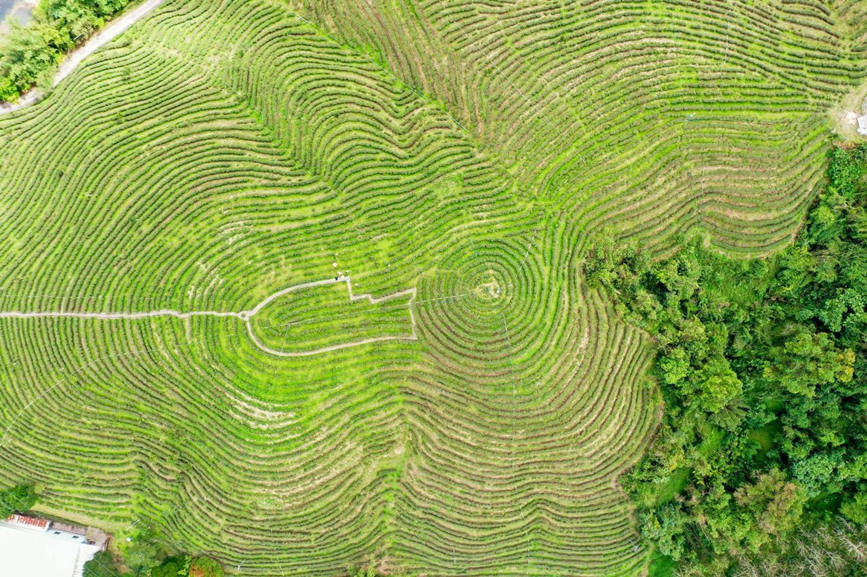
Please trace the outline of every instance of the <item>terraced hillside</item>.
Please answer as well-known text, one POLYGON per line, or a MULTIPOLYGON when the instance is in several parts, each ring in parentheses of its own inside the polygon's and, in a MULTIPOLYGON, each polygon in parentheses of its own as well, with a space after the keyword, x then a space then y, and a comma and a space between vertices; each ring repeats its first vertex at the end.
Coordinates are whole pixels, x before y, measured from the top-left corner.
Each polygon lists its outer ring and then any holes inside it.
POLYGON ((578 266, 592 234, 619 234, 665 253, 677 233, 705 233, 721 249, 753 256, 790 240, 820 175, 827 109, 865 75, 858 3, 717 2, 298 3, 263 0, 167 0, 152 16, 97 53, 41 103, 0 118, 0 485, 33 480, 44 488, 44 509, 104 526, 122 536, 134 525, 153 524, 175 548, 214 555, 240 575, 333 575, 373 554, 387 567, 428 575, 635 575, 646 561, 617 477, 639 458, 658 417, 657 395, 644 377, 651 353, 644 336, 617 319, 604 296, 585 288, 578 266))

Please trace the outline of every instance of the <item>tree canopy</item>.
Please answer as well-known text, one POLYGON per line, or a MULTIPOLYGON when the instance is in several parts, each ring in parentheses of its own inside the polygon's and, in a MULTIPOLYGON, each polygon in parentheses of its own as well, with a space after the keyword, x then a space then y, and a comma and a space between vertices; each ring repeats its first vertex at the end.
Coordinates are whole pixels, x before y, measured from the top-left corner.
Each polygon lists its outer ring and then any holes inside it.
POLYGON ((128 4, 129 0, 41 0, 33 14, 33 21, 26 26, 13 26, 0 43, 0 101, 13 101, 45 77, 49 77, 66 52, 83 42, 106 23, 107 19, 121 10, 128 4))
POLYGON ((0 520, 5 519, 16 512, 22 513, 27 511, 33 507, 37 500, 37 495, 32 485, 19 485, 8 489, 0 491, 0 520))
POLYGON ((665 402, 664 422, 650 452, 624 483, 636 499, 643 534, 659 554, 677 562, 682 574, 721 575, 792 554, 791 542, 797 528, 857 527, 867 521, 867 365, 864 354, 867 349, 867 146, 831 150, 827 182, 795 243, 774 257, 749 261, 730 259, 706 249, 698 238, 684 244, 675 256, 655 262, 637 248, 603 240, 591 250, 584 267, 589 283, 613 293, 621 315, 652 333, 658 351, 653 370, 665 402))

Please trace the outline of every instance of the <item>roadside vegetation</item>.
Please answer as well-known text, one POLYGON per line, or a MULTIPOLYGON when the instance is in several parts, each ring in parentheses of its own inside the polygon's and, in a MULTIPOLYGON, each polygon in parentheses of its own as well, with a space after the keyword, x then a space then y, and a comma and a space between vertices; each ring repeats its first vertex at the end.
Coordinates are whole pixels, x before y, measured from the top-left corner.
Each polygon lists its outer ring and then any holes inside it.
POLYGON ((126 565, 121 564, 109 551, 99 551, 91 560, 84 564, 84 577, 121 577, 125 576, 136 577, 223 577, 225 573, 221 565, 209 557, 192 557, 188 555, 176 555, 170 556, 160 555, 158 547, 152 543, 146 548, 140 547, 126 552, 126 565))
POLYGON ((179 555, 167 556, 161 552, 159 547, 153 543, 148 543, 128 548, 125 555, 125 565, 120 563, 109 551, 100 551, 89 561, 84 564, 83 577, 223 577, 225 573, 221 565, 213 559, 206 557, 193 557, 189 555, 179 555))
POLYGON ((128 4, 130 0, 42 0, 34 11, 32 21, 25 26, 14 25, 6 36, 0 39, 0 101, 13 101, 35 85, 50 86, 52 75, 57 65, 66 53, 85 41, 105 24, 106 20, 119 12, 128 4))
POLYGON ((675 257, 654 261, 638 249, 603 241, 592 250, 584 268, 589 282, 615 296, 622 315, 651 334, 658 352, 652 371, 661 386, 665 402, 664 422, 649 452, 624 482, 638 505, 641 533, 656 551, 655 574, 707 575, 800 574, 794 567, 838 567, 827 575, 863 575, 867 570, 865 528, 867 521, 867 253, 867 146, 832 149, 827 182, 794 245, 769 259, 732 260, 705 249, 697 239, 685 244, 675 257), (835 547, 849 554, 831 554, 835 547))

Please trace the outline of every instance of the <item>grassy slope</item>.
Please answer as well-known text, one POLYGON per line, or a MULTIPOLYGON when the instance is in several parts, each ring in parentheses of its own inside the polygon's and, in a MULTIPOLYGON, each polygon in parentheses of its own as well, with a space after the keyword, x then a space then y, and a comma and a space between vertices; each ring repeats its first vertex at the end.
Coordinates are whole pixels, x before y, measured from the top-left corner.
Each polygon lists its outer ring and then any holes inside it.
POLYGON ((645 560, 629 518, 629 505, 612 481, 639 456, 656 417, 651 390, 640 383, 650 355, 643 336, 614 318, 607 303, 581 285, 576 264, 589 232, 607 225, 665 251, 673 233, 697 226, 712 230, 719 245, 751 255, 789 239, 821 167, 824 108, 849 82, 844 40, 821 25, 834 17, 813 6, 809 17, 747 10, 722 15, 642 3, 571 10, 555 6, 515 7, 504 17, 430 3, 418 6, 405 27, 395 14, 355 14, 353 2, 299 19, 277 2, 169 2, 150 19, 88 62, 43 104, 0 119, 0 269, 2 310, 245 310, 285 286, 333 276, 335 268, 352 276, 355 291, 384 295, 416 286, 419 341, 347 349, 314 359, 276 359, 253 347, 238 319, 122 321, 2 320, 0 326, 0 484, 29 479, 44 486, 46 506, 122 528, 137 519, 162 526, 166 540, 186 550, 210 552, 245 575, 331 575, 374 550, 398 566, 430 574, 632 574, 645 560), (727 20, 749 37, 717 61, 727 20), (358 35, 395 44, 393 50, 350 47, 358 35), (768 29, 786 31, 789 44, 762 45, 768 29), (816 68, 791 65, 794 50, 807 50, 816 68))

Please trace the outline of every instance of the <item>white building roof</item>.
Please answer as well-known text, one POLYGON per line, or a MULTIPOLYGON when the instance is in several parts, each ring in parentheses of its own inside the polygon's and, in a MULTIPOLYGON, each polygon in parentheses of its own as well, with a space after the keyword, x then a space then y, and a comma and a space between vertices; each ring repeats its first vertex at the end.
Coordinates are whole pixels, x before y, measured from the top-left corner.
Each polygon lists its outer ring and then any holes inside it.
POLYGON ((63 532, 56 533, 52 528, 47 531, 23 527, 6 521, 0 521, 0 574, 4 577, 82 577, 84 563, 92 558, 101 548, 97 545, 86 544, 82 537, 63 532))
POLYGON ((858 125, 857 132, 862 135, 867 135, 867 115, 864 115, 857 118, 858 125))

